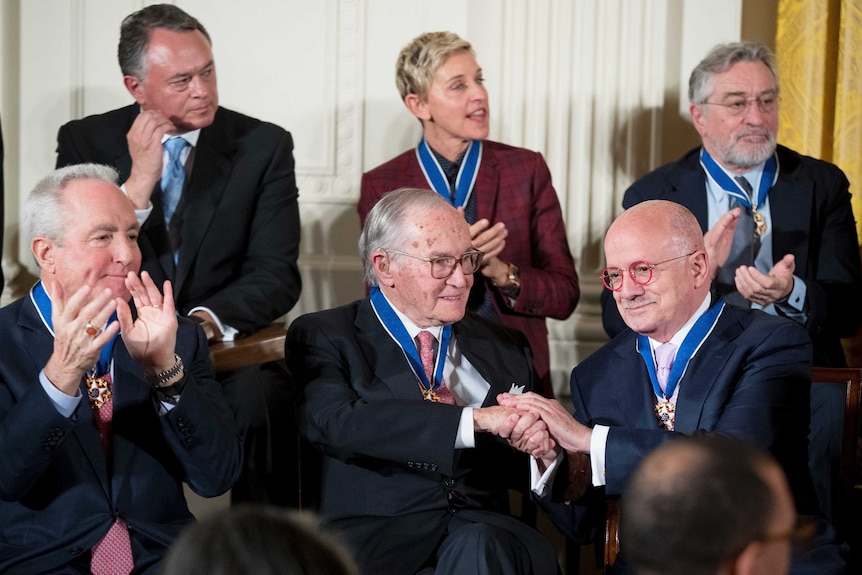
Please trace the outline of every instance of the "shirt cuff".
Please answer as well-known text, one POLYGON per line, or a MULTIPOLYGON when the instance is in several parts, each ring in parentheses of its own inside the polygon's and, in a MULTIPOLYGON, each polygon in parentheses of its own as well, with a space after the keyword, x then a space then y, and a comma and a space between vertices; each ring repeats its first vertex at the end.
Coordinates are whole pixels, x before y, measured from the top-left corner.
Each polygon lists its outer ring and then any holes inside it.
POLYGON ((475 448, 475 438, 473 416, 473 407, 463 407, 455 442, 455 448, 475 448))
POLYGON ((187 315, 191 315, 197 311, 205 311, 214 319, 216 324, 222 335, 222 341, 231 341, 235 340, 236 336, 239 332, 234 328, 225 324, 223 324, 217 314, 209 308, 204 306, 196 306, 189 311, 187 315))
POLYGON ((70 418, 79 404, 83 395, 78 388, 76 396, 70 396, 56 388, 49 380, 42 369, 39 374, 39 380, 44 390, 58 412, 66 418, 70 418))
POLYGON ((607 436, 610 428, 602 425, 595 425, 593 428, 590 443, 590 453, 592 472, 592 485, 597 487, 606 485, 605 461, 607 436))
POLYGON ((539 497, 545 497, 549 493, 558 468, 564 456, 562 449, 553 462, 548 467, 544 473, 539 474, 538 463, 535 457, 530 457, 530 481, 531 491, 539 497))

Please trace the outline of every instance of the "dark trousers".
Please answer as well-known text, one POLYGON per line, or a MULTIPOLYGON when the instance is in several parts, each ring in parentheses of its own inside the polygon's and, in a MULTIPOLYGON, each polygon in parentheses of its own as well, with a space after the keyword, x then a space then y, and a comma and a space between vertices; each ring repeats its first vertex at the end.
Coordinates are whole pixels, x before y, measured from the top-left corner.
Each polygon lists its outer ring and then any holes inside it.
POLYGON ((241 475, 231 492, 232 503, 255 503, 297 508, 319 509, 321 456, 298 434, 296 422, 296 398, 283 360, 246 367, 219 375, 225 399, 233 411, 235 423, 243 441, 244 459, 241 475))

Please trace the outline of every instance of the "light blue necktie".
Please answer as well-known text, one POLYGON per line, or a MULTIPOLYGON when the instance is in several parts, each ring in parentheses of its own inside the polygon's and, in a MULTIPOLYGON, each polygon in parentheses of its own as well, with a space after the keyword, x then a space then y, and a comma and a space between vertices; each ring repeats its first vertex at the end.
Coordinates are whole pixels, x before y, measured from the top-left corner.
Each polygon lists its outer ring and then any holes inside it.
POLYGON ((168 164, 163 173, 161 181, 163 212, 166 226, 173 216, 182 193, 185 175, 184 167, 181 161, 181 154, 184 148, 190 144, 183 137, 175 137, 166 140, 163 144, 168 153, 168 164))

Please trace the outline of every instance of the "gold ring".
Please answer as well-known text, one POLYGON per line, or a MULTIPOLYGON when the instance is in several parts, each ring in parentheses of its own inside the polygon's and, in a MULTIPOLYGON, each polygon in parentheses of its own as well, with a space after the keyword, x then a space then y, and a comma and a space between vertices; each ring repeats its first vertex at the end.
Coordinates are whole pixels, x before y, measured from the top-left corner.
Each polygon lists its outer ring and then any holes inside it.
POLYGON ((94 337, 100 333, 101 331, 102 330, 95 327, 90 323, 87 323, 85 327, 85 333, 89 336, 94 337))

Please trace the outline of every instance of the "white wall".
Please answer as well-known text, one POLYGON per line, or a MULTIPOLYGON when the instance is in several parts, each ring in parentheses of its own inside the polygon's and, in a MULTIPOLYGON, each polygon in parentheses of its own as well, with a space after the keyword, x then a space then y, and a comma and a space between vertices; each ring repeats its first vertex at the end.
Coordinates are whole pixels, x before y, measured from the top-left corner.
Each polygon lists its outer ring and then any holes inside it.
MULTIPOLYGON (((602 233, 619 210, 622 192, 635 177, 676 156, 696 142, 694 132, 687 126, 684 87, 693 64, 716 42, 739 39, 742 0, 711 2, 700 0, 284 0, 182 0, 175 3, 200 19, 213 37, 222 105, 283 125, 294 134, 303 231, 301 263, 304 293, 292 316, 349 301, 364 294, 355 244, 359 229, 355 208, 361 173, 417 143, 419 123, 404 109, 394 84, 394 61, 400 48, 422 31, 449 29, 472 41, 488 81, 492 113, 491 138, 541 151, 548 160, 564 212, 584 294, 576 314, 567 322, 550 322, 555 385, 563 393, 571 367, 605 340, 597 313, 602 233)), ((129 104, 116 61, 116 45, 121 18, 148 2, 129 0, 4 0, 0 6, 0 102, 7 153, 6 244, 3 262, 8 281, 4 303, 30 286, 22 266, 32 269, 27 246, 18 243, 19 200, 54 164, 55 135, 62 122, 129 104)))

